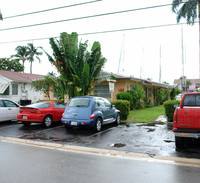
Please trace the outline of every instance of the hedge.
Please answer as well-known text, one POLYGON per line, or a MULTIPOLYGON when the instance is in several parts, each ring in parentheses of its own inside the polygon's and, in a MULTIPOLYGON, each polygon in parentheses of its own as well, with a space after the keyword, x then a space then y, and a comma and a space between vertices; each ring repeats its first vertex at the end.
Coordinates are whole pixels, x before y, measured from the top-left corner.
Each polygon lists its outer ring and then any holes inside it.
POLYGON ((167 117, 168 122, 172 122, 173 120, 173 115, 175 110, 174 105, 176 104, 180 104, 180 101, 174 100, 170 101, 168 101, 164 102, 165 114, 167 117))
POLYGON ((130 108, 130 102, 126 100, 118 100, 116 101, 111 101, 112 104, 115 105, 116 109, 120 110, 120 114, 121 112, 120 116, 122 120, 126 120, 129 114, 130 108))

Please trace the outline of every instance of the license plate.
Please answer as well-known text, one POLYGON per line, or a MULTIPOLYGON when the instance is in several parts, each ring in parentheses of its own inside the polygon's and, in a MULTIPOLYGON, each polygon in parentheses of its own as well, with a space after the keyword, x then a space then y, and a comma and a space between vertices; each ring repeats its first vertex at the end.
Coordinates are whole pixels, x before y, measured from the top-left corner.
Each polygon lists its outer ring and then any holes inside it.
POLYGON ((71 124, 72 125, 77 126, 77 122, 76 121, 72 121, 71 124))
POLYGON ((24 114, 23 119, 27 119, 27 115, 26 117, 24 114))

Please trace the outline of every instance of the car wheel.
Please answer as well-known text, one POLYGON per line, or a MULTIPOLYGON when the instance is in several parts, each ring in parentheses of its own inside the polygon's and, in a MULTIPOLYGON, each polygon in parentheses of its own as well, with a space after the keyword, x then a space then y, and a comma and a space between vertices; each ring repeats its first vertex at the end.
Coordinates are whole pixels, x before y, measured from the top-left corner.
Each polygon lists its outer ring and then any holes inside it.
POLYGON ((186 140, 182 137, 179 137, 175 136, 175 141, 176 151, 179 151, 183 149, 184 147, 184 140, 186 140))
POLYGON ((119 125, 120 123, 120 114, 118 113, 116 117, 115 123, 117 124, 115 125, 119 125))
POLYGON ((27 127, 30 126, 31 122, 22 122, 23 126, 27 127))
POLYGON ((43 121, 45 126, 48 127, 50 127, 52 123, 52 116, 49 115, 45 117, 43 121))
POLYGON ((95 124, 94 129, 97 133, 98 132, 101 131, 102 125, 102 121, 100 117, 98 117, 95 124))

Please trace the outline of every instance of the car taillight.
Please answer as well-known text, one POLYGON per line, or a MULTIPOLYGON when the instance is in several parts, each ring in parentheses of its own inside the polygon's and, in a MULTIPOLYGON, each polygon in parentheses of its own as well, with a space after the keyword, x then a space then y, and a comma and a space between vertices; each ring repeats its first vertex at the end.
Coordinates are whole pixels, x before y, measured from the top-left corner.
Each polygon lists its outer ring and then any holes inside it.
POLYGON ((90 119, 93 119, 95 116, 95 114, 92 114, 90 117, 90 119))
POLYGON ((178 110, 175 109, 174 115, 173 118, 173 122, 176 123, 177 123, 178 117, 178 110))
POLYGON ((38 110, 32 110, 31 113, 35 113, 40 114, 42 112, 38 110))
POLYGON ((22 110, 20 108, 19 113, 22 113, 22 110))

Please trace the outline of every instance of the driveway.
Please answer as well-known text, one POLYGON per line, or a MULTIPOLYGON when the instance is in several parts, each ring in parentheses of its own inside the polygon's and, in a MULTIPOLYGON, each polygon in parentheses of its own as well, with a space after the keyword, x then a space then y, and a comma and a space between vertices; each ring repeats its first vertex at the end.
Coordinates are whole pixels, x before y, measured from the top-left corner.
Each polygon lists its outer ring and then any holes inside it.
POLYGON ((11 137, 19 139, 27 139, 37 141, 56 143, 63 144, 97 148, 104 149, 123 151, 140 153, 149 154, 149 156, 168 156, 181 157, 196 158, 200 159, 200 144, 190 144, 186 150, 182 152, 175 152, 174 134, 171 129, 172 128, 171 124, 168 124, 165 118, 162 116, 153 122, 148 124, 140 123, 134 123, 122 124, 118 126, 112 125, 113 124, 104 126, 101 132, 97 133, 94 132, 90 129, 84 128, 86 129, 74 128, 71 130, 66 132, 66 129, 62 125, 58 124, 55 125, 50 128, 46 128, 39 124, 33 124, 29 127, 25 127, 20 123, 0 123, 0 137, 11 137))

